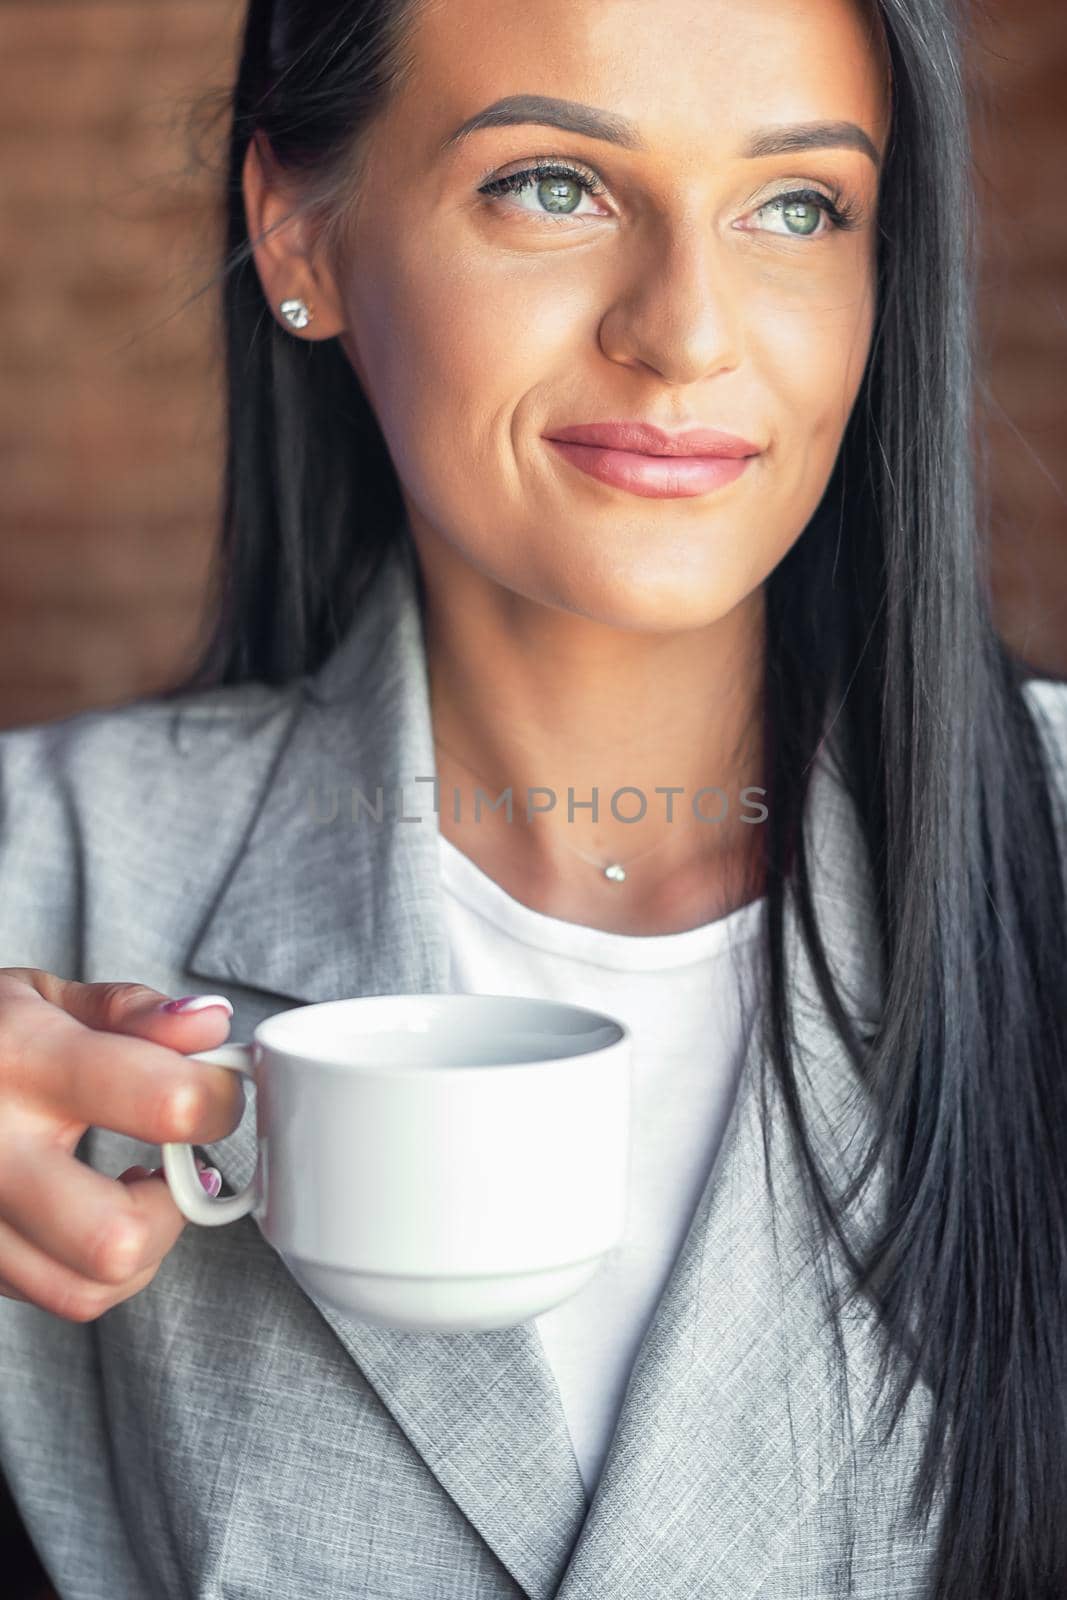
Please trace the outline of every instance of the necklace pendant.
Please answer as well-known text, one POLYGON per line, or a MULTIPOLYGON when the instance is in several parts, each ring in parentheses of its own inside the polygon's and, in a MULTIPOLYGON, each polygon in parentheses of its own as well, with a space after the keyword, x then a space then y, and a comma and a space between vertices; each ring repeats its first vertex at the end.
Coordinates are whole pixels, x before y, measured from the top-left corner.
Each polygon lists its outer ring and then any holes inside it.
POLYGON ((626 877, 625 869, 619 863, 613 863, 604 869, 604 876, 611 881, 621 883, 625 881, 626 877))

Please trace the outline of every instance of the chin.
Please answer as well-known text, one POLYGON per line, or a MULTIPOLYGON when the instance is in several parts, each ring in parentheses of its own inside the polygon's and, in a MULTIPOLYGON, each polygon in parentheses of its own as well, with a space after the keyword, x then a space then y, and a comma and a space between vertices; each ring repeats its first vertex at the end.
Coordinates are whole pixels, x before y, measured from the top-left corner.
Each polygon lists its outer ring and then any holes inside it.
POLYGON ((551 586, 557 605, 613 628, 668 633, 708 626, 729 612, 740 597, 712 577, 701 583, 668 566, 649 573, 644 562, 639 570, 630 570, 616 560, 608 566, 561 574, 551 586))

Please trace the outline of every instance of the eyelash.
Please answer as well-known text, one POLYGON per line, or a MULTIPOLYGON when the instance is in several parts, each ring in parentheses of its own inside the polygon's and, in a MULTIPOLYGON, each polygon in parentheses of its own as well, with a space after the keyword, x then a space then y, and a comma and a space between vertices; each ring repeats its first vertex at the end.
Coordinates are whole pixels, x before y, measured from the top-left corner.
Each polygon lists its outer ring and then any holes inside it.
MULTIPOLYGON (((490 199, 521 191, 531 184, 554 178, 572 179, 588 194, 599 196, 606 192, 605 187, 592 173, 562 163, 539 160, 528 167, 481 185, 478 192, 490 199)), ((825 211, 835 231, 846 231, 859 225, 861 218, 858 207, 835 185, 831 196, 815 189, 799 189, 774 196, 762 206, 760 210, 779 203, 798 201, 816 205, 825 211)), ((546 212, 545 216, 553 220, 566 220, 566 215, 546 212)))

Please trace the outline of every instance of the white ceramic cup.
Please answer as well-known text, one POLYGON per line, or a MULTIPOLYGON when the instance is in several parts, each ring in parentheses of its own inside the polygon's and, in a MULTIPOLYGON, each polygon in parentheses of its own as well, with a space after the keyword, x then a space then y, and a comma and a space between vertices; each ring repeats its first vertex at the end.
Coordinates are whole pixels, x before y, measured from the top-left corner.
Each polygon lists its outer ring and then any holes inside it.
POLYGON ((190 1144, 162 1144, 164 1172, 176 1204, 189 1221, 207 1226, 230 1222, 250 1213, 301 1287, 343 1313, 379 1326, 413 1330, 459 1331, 512 1327, 569 1298, 588 1282, 625 1233, 630 1158, 631 1036, 624 1023, 586 1008, 553 1001, 494 995, 410 994, 357 997, 292 1008, 261 1021, 249 1043, 229 1044, 191 1056, 247 1075, 255 1083, 258 1160, 252 1180, 237 1196, 212 1198, 202 1190, 190 1144))

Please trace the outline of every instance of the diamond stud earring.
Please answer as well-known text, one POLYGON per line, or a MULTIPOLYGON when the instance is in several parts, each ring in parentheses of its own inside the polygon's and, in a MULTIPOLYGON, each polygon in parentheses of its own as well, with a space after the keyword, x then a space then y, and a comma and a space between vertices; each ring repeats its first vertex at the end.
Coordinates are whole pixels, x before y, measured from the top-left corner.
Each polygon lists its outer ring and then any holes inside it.
POLYGON ((279 308, 282 315, 293 328, 304 329, 312 319, 312 310, 303 300, 298 298, 284 300, 279 308))

